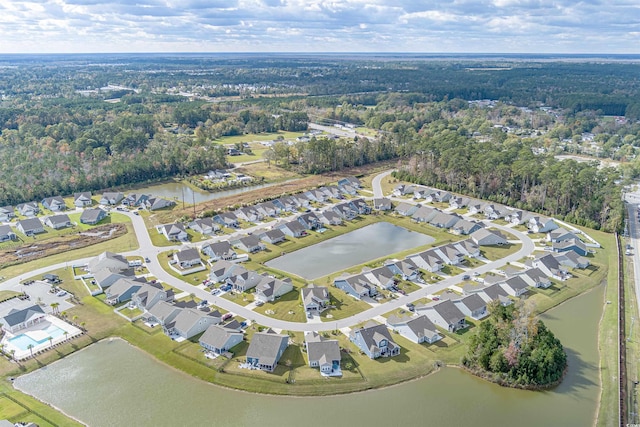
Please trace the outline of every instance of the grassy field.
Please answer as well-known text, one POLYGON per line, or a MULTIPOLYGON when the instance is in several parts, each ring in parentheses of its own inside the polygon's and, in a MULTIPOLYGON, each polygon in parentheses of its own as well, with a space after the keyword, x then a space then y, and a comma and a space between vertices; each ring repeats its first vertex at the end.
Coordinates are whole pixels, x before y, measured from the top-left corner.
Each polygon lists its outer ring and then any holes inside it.
POLYGON ((370 305, 360 300, 358 300, 347 294, 343 291, 335 287, 329 287, 330 299, 330 305, 334 307, 321 312, 321 320, 325 322, 329 322, 349 317, 368 309, 372 307, 370 305))
POLYGON ((305 323, 306 317, 302 304, 299 289, 295 287, 293 291, 289 292, 273 302, 268 302, 254 309, 255 312, 261 313, 267 316, 282 320, 305 323))

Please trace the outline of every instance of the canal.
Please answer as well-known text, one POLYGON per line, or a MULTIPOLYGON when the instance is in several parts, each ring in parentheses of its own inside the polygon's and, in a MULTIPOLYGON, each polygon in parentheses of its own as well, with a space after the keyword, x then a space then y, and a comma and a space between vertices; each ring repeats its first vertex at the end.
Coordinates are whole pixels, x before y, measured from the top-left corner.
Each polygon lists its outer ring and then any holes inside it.
POLYGON ((385 389, 332 397, 302 398, 250 394, 222 388, 200 381, 160 363, 145 353, 119 339, 105 340, 55 363, 16 379, 15 387, 57 407, 91 426, 139 425, 144 426, 290 426, 303 424, 307 426, 399 425, 464 426, 585 426, 592 425, 598 405, 599 386, 597 338, 599 321, 603 308, 603 286, 564 303, 541 317, 565 345, 569 358, 569 371, 563 383, 553 391, 537 392, 508 389, 484 381, 455 368, 446 368, 428 377, 385 389))

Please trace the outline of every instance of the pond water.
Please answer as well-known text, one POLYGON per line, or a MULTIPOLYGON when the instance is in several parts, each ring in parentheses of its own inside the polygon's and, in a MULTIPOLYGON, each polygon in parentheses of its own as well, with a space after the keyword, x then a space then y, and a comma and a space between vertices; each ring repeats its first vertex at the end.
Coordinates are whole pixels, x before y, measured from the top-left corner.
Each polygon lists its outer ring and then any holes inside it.
POLYGON ((374 259, 434 242, 434 238, 417 232, 413 232, 402 227, 385 222, 378 222, 339 236, 268 261, 267 266, 295 274, 306 279, 312 280, 374 259))
POLYGON ((592 425, 597 410, 599 391, 597 336, 598 323, 603 307, 603 287, 573 299, 543 316, 545 322, 563 342, 569 355, 569 373, 558 389, 546 392, 533 392, 503 388, 472 376, 456 368, 446 368, 426 378, 379 390, 340 396, 310 398, 258 395, 225 389, 200 381, 160 363, 145 353, 119 339, 103 341, 44 368, 16 379, 15 386, 94 427, 131 425, 150 426, 298 426, 406 425, 455 426, 546 426, 581 427, 592 425))
POLYGON ((183 201, 188 204, 199 203, 225 197, 239 194, 258 189, 269 187, 281 183, 270 183, 246 186, 215 192, 210 192, 191 187, 181 182, 169 182, 137 188, 129 191, 131 192, 148 194, 173 200, 180 204, 183 201))

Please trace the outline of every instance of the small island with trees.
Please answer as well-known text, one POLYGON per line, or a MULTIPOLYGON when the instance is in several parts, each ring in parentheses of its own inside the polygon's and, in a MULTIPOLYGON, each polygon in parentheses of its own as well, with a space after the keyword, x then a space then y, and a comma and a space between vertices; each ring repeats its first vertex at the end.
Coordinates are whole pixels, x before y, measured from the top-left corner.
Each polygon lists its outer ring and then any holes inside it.
POLYGON ((535 318, 530 307, 524 304, 519 304, 506 307, 496 303, 488 319, 479 325, 476 333, 470 338, 468 351, 462 360, 463 367, 472 373, 503 386, 535 390, 552 388, 561 382, 567 367, 567 356, 560 342, 541 320, 535 318))

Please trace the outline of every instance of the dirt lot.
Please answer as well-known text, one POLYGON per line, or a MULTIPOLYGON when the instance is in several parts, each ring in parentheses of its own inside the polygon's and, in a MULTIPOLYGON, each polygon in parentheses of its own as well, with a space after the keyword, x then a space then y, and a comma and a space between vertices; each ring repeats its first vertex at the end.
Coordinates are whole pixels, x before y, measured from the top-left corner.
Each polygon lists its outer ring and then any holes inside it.
POLYGON ((125 224, 109 224, 96 227, 89 231, 85 231, 58 237, 40 241, 36 240, 13 248, 0 251, 0 269, 13 265, 26 262, 67 251, 84 247, 118 237, 124 235, 127 230, 125 224))

